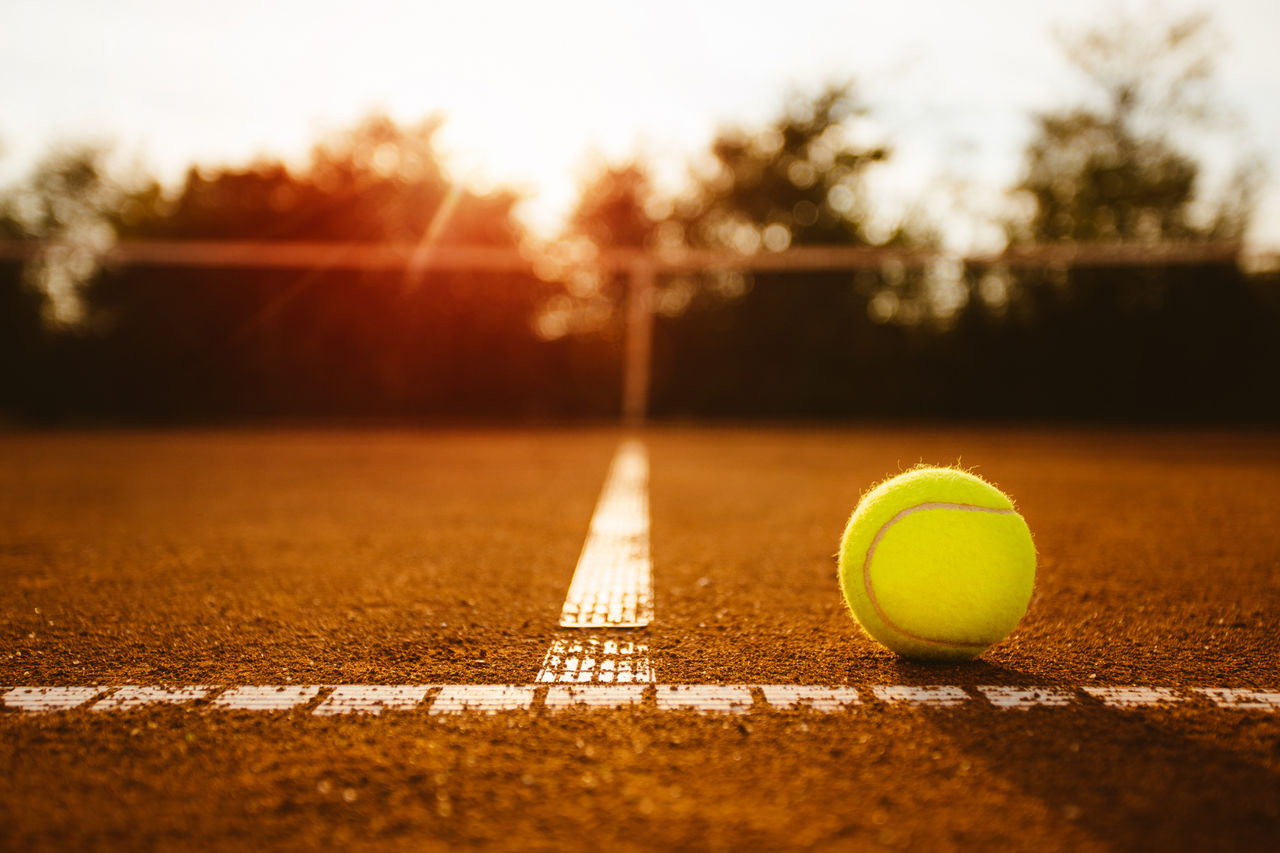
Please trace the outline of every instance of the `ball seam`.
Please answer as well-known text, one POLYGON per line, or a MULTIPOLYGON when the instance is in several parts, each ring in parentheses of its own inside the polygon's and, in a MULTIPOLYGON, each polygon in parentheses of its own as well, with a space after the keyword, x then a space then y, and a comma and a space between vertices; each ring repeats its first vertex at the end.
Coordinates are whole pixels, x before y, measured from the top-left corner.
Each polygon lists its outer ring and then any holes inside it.
POLYGON ((921 511, 941 509, 1018 515, 1014 508, 995 508, 967 504, 944 502, 932 502, 915 505, 900 511, 882 525, 877 531, 864 557, 863 570, 864 587, 875 612, 885 625, 904 637, 917 642, 949 648, 985 649, 990 643, 968 643, 937 640, 912 633, 898 626, 883 610, 875 594, 870 573, 873 556, 879 543, 891 527, 908 516, 921 511))

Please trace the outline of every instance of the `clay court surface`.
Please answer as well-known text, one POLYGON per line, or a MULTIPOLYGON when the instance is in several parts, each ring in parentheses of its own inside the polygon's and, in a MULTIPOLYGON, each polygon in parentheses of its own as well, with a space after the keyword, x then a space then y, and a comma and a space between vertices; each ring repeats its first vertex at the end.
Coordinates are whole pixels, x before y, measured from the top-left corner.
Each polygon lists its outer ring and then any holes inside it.
POLYGON ((34 714, 8 700, 0 711, 0 843, 3 849, 729 849, 1276 849, 1280 844, 1280 697, 1280 577, 1280 435, 1264 431, 866 426, 817 428, 656 427, 646 432, 655 614, 651 626, 607 636, 647 648, 652 677, 623 708, 558 708, 537 676, 552 643, 569 635, 557 622, 607 470, 624 434, 616 429, 335 429, 0 433, 0 687, 92 687, 78 708, 34 714), (840 599, 833 557, 846 517, 866 487, 913 464, 962 462, 1016 498, 1041 555, 1031 610, 1012 636, 972 664, 906 664, 861 635, 840 599), (314 713, 341 685, 422 685, 409 705, 375 715, 314 713), (443 692, 471 685, 532 685, 521 707, 494 713, 431 713, 443 692), (246 685, 315 686, 304 702, 275 712, 218 708, 217 696, 246 685), (199 699, 96 712, 91 707, 123 685, 207 687, 199 699), (848 687, 856 705, 784 710, 761 687, 781 685, 848 687), (671 705, 671 685, 740 686, 748 705, 719 710, 671 705), (990 687, 1038 688, 1062 701, 1008 709, 990 700, 990 687), (1253 699, 1233 705, 1200 688, 1241 688, 1253 699))

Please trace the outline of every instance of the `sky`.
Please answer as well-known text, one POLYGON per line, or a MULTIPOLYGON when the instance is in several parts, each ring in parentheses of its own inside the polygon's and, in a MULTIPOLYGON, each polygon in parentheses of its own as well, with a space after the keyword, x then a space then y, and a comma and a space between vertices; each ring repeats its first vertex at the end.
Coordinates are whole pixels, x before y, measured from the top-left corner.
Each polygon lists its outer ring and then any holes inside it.
MULTIPOLYGON (((552 233, 591 164, 642 155, 652 163, 663 186, 673 189, 719 127, 758 127, 777 115, 792 92, 812 92, 829 81, 854 80, 895 155, 871 187, 888 218, 916 208, 939 221, 955 246, 989 248, 999 235, 993 224, 1018 177, 1034 111, 1071 106, 1088 95, 1051 36, 1054 30, 1108 22, 1115 0, 920 0, 755 2, 751 0, 655 0, 398 2, 126 0, 3 0, 0 40, 0 183, 17 179, 53 144, 98 140, 172 184, 192 165, 245 165, 262 156, 300 163, 315 140, 379 110, 408 123, 436 113, 446 118, 440 148, 453 175, 480 186, 511 183, 531 195, 521 214, 535 230, 552 233)), ((1260 249, 1280 250, 1280 3, 1273 0, 1215 0, 1211 15, 1222 41, 1216 89, 1239 121, 1196 149, 1209 165, 1210 180, 1238 157, 1257 156, 1265 169, 1251 242, 1260 249)), ((1152 20, 1204 8, 1182 0, 1119 4, 1152 20)))

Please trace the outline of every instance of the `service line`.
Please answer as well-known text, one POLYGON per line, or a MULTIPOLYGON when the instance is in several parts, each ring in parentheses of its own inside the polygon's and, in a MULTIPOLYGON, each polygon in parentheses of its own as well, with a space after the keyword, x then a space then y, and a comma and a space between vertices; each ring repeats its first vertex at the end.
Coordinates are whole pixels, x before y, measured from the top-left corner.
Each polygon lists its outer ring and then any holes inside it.
POLYGON ((320 717, 424 713, 432 717, 524 711, 555 713, 571 710, 639 710, 720 715, 797 711, 820 714, 874 712, 895 707, 912 707, 944 714, 966 706, 1008 713, 1071 707, 1127 713, 1142 711, 1157 713, 1170 708, 1248 712, 1280 712, 1280 693, 1273 689, 1210 687, 1177 688, 1134 685, 1099 686, 911 685, 675 684, 611 683, 607 684, 436 684, 366 685, 100 686, 48 686, 0 687, 0 718, 87 710, 104 717, 162 705, 179 706, 190 712, 227 713, 304 713, 320 717))
POLYGON ((643 684, 655 681, 647 644, 630 637, 625 629, 649 626, 654 617, 648 495, 648 460, 645 446, 637 439, 626 439, 619 445, 608 471, 558 622, 562 628, 572 629, 553 640, 534 679, 535 683, 608 684, 643 684))

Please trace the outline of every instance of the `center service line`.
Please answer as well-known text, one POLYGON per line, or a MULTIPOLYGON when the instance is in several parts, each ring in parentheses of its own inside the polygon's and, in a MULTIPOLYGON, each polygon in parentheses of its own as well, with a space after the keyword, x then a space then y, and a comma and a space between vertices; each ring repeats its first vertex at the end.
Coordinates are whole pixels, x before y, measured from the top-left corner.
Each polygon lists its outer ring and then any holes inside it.
POLYGON ((628 439, 618 447, 590 524, 588 534, 561 614, 560 626, 576 628, 615 628, 647 626, 653 619, 653 602, 649 540, 648 463, 645 446, 638 440, 628 439))
MULTIPOLYGON (((560 627, 576 629, 611 629, 644 627, 651 623, 654 613, 649 537, 648 458, 644 444, 636 439, 623 440, 616 451, 590 523, 588 533, 560 616, 560 627)), ((564 637, 554 640, 535 682, 604 683, 650 683, 655 681, 646 646, 621 637, 583 639, 564 637)))

